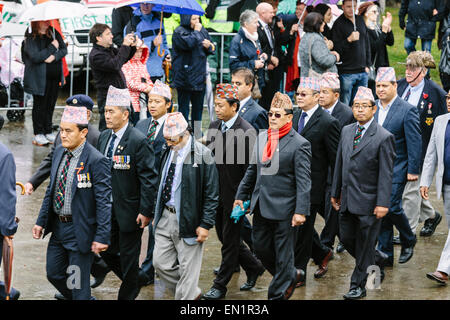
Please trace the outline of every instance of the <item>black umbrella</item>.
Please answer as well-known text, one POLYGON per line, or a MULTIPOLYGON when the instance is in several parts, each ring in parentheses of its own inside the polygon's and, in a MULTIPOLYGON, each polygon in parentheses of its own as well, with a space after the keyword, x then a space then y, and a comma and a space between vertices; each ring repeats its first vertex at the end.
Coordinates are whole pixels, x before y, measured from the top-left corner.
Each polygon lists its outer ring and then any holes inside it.
POLYGON ((238 22, 241 14, 244 11, 248 9, 253 10, 255 10, 260 1, 257 0, 232 0, 230 4, 227 9, 227 21, 234 21, 238 22))

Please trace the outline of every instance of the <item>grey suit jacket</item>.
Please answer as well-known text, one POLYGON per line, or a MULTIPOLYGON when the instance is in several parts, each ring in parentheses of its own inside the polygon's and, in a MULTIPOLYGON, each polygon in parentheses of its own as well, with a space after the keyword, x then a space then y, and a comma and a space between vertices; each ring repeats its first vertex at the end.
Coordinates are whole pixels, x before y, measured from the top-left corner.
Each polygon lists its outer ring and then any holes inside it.
POLYGON ((311 155, 311 147, 309 142, 292 129, 287 135, 280 139, 276 150, 271 160, 264 164, 262 162, 262 154, 268 138, 266 131, 259 134, 257 141, 254 148, 250 164, 240 184, 236 195, 236 199, 241 200, 246 200, 251 198, 251 212, 253 213, 258 202, 261 216, 267 219, 280 221, 282 220, 291 219, 294 213, 309 215, 310 211, 311 171, 310 167, 311 155))
POLYGON ((440 199, 442 193, 444 169, 445 169, 444 162, 445 135, 448 122, 450 118, 450 114, 444 114, 436 118, 431 135, 423 165, 420 186, 424 186, 429 187, 432 182, 436 167, 437 165, 436 182, 436 186, 437 198, 440 199))
POLYGON ((331 192, 331 196, 338 199, 341 197, 341 212, 349 211, 353 214, 362 215, 372 215, 376 206, 390 207, 390 200, 392 188, 392 184, 393 168, 395 156, 395 143, 394 136, 388 131, 381 126, 374 120, 369 127, 356 148, 353 150, 353 142, 357 127, 357 123, 348 125, 343 128, 337 154, 333 182, 331 192))

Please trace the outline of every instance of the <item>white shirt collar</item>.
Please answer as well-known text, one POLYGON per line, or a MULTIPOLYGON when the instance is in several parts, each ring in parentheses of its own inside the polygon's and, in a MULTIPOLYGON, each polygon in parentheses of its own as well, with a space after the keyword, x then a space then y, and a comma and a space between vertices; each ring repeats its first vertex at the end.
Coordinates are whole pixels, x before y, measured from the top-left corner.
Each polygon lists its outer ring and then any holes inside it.
POLYGON ((319 106, 317 103, 314 107, 307 111, 306 110, 307 118, 309 119, 319 107, 319 106))
POLYGON ((332 114, 335 107, 339 101, 339 99, 337 99, 335 103, 329 108, 328 109, 324 107, 323 108, 324 110, 329 111, 330 115, 332 114))
MULTIPOLYGON (((408 88, 411 89, 412 92, 420 91, 420 93, 423 89, 425 84, 425 79, 423 79, 417 86, 413 87, 409 84, 409 87, 408 88)), ((407 91, 409 89, 405 90, 407 91)))
POLYGON ((383 107, 381 101, 380 99, 379 101, 379 107, 384 111, 388 111, 391 106, 398 96, 399 95, 395 95, 395 97, 388 103, 386 107, 383 107))
POLYGON ((240 107, 239 112, 245 104, 251 99, 251 95, 247 96, 249 97, 243 99, 243 100, 240 101, 240 107))
POLYGON ((125 126, 124 126, 116 132, 113 132, 113 134, 115 134, 118 139, 117 141, 120 141, 125 132, 128 127, 129 123, 127 122, 125 126))
MULTIPOLYGON (((370 121, 369 121, 365 124, 362 126, 366 129, 363 131, 367 132, 367 131, 374 119, 374 117, 372 117, 370 121)), ((359 123, 358 121, 358 125, 360 125, 359 123)))
MULTIPOLYGON (((165 114, 155 121, 159 122, 158 123, 158 126, 164 125, 163 124, 167 118, 168 117, 168 113, 165 114)), ((152 120, 154 120, 153 117, 152 120)))
POLYGON ((228 130, 229 129, 230 129, 234 124, 238 116, 238 113, 236 113, 234 117, 233 117, 229 120, 225 122, 223 120, 222 123, 226 123, 225 124, 228 130))
POLYGON ((267 23, 266 23, 259 18, 258 19, 258 20, 264 29, 266 28, 267 23))

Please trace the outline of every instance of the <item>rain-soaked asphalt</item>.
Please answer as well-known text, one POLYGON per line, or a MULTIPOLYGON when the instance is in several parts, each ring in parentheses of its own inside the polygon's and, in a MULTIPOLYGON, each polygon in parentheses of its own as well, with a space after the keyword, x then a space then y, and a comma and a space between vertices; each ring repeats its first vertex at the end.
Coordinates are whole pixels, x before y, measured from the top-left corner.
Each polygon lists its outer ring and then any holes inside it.
MULTIPOLYGON (((396 260, 393 268, 386 268, 386 277, 380 289, 368 290, 366 299, 406 299, 443 300, 450 299, 450 290, 446 287, 441 287, 425 277, 426 272, 435 271, 447 234, 447 224, 444 218, 431 238, 419 237, 420 225, 417 232, 418 240, 413 258, 407 263, 402 265, 397 262, 400 252, 400 247, 396 245, 395 252, 396 260)), ((32 239, 31 230, 37 217, 47 185, 46 182, 30 196, 18 196, 17 207, 17 215, 21 220, 14 241, 15 248, 14 271, 14 286, 21 291, 21 299, 35 300, 52 299, 56 289, 47 281, 45 273, 47 238, 43 240, 32 239)), ((13 123, 6 120, 4 127, 0 132, 0 140, 13 152, 17 168, 16 175, 17 181, 25 183, 49 151, 49 147, 37 147, 32 144, 33 133, 30 110, 26 112, 26 122, 13 123)), ((322 279, 316 280, 313 276, 316 267, 312 262, 308 267, 307 286, 296 289, 291 299, 299 300, 308 299, 342 299, 342 295, 348 291, 351 273, 355 262, 348 253, 335 254, 329 265, 329 271, 322 279)), ((209 239, 205 245, 199 285, 204 293, 211 287, 214 277, 212 270, 220 264, 220 246, 215 230, 211 230, 209 239)), ((271 277, 267 271, 258 279, 256 287, 249 292, 240 292, 239 287, 246 281, 246 275, 242 270, 240 274, 235 273, 229 284, 226 299, 240 299, 244 300, 267 299, 267 290, 271 277)), ((111 271, 100 287, 93 289, 92 293, 97 299, 106 300, 116 299, 120 281, 111 271)), ((145 286, 141 290, 137 300, 172 299, 157 279, 155 285, 145 286)), ((443 213, 442 201, 437 201, 433 186, 431 195, 432 203, 439 212, 443 213)), ((320 232, 324 221, 318 216, 315 228, 320 232)), ((54 124, 59 123, 61 111, 57 110, 54 116, 54 124)), ((147 229, 144 234, 142 252, 146 252, 147 229)), ((94 123, 98 124, 98 116, 94 115, 94 123)), ((0 112, 6 119, 5 111, 0 112)), ((205 113, 204 119, 209 119, 205 113)), ((145 257, 141 255, 141 261, 145 257)))

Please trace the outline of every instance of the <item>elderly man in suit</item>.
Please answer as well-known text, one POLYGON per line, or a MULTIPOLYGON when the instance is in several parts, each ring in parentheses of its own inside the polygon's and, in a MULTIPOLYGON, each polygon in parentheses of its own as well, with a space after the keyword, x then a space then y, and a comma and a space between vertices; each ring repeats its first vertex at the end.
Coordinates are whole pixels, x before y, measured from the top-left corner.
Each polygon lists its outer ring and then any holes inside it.
POLYGON ((238 109, 239 116, 245 120, 257 130, 262 130, 268 128, 268 124, 267 111, 260 106, 252 97, 252 92, 255 81, 255 77, 253 71, 245 67, 241 67, 233 71, 232 75, 231 84, 232 84, 238 87, 239 107, 239 111, 238 109))
MULTIPOLYGON (((155 169, 159 172, 160 160, 162 151, 167 145, 163 135, 163 128, 168 115, 168 111, 171 106, 171 97, 170 87, 157 80, 154 84, 152 89, 148 95, 148 110, 151 116, 150 118, 140 120, 136 125, 136 129, 140 130, 147 138, 147 140, 153 147, 155 155, 155 169)), ((148 232, 149 230, 148 239, 147 254, 139 272, 139 285, 148 285, 154 283, 153 251, 154 247, 154 239, 153 228, 149 223, 148 232)))
POLYGON ((395 70, 391 67, 381 67, 378 71, 376 79, 376 92, 379 99, 377 102, 377 111, 375 115, 375 120, 382 126, 395 136, 395 144, 396 158, 394 164, 394 169, 392 183, 392 190, 390 208, 388 213, 383 219, 379 238, 378 249, 385 253, 389 256, 389 264, 393 265, 394 254, 393 245, 393 225, 399 230, 401 243, 401 254, 399 258, 399 263, 406 263, 413 255, 414 247, 416 243, 416 237, 410 227, 402 206, 402 195, 407 181, 413 181, 419 178, 420 164, 421 145, 422 139, 420 135, 419 118, 417 108, 406 102, 397 95, 397 86, 395 74, 395 70))
MULTIPOLYGON (((56 147, 62 144, 59 131, 48 155, 44 158, 36 171, 25 185, 26 194, 31 195, 50 175, 51 171, 53 154, 56 147)), ((90 286, 93 288, 100 286, 103 282, 107 274, 110 270, 102 259, 97 255, 95 255, 93 264, 91 270, 91 274, 94 278, 90 286)), ((90 121, 94 104, 93 100, 89 96, 81 94, 70 96, 66 101, 66 105, 76 107, 84 107, 87 109, 88 121, 90 121)), ((100 134, 97 128, 88 123, 88 131, 86 139, 92 146, 97 146, 98 138, 100 134)), ((59 293, 55 293, 55 298, 60 299, 64 299, 63 295, 59 293)))
MULTIPOLYGON (((2 261, 2 255, 3 237, 8 237, 12 239, 17 230, 16 209, 16 177, 15 179, 16 168, 14 158, 11 152, 4 144, 0 142, 0 177, 2 182, 0 185, 0 203, 2 203, 2 210, 0 216, 0 266, 2 261)), ((0 281, 0 300, 6 300, 6 295, 4 282, 0 281)), ((11 288, 10 295, 10 299, 17 300, 20 296, 20 292, 13 288, 11 288)), ((3 117, 0 115, 0 129, 2 128, 4 121, 3 117)))
POLYGON ((195 140, 188 128, 188 124, 180 111, 168 115, 165 124, 163 134, 169 147, 162 153, 159 174, 159 185, 154 212, 154 220, 155 246, 153 256, 155 271, 168 288, 174 291, 175 300, 198 300, 201 296, 201 290, 198 286, 201 268, 204 243, 208 238, 210 228, 214 226, 217 207, 219 200, 219 186, 217 169, 211 151, 205 146, 195 140))
POLYGON ((335 210, 339 212, 340 238, 348 252, 355 258, 355 267, 351 279, 350 291, 344 295, 344 299, 359 299, 366 296, 367 268, 377 263, 375 247, 381 224, 381 220, 389 212, 392 185, 392 181, 395 152, 395 143, 394 136, 388 131, 378 124, 374 117, 377 110, 371 90, 364 87, 359 87, 353 103, 353 113, 358 123, 348 125, 342 129, 341 137, 337 154, 331 194, 331 202, 335 210))
POLYGON ((304 272, 295 268, 294 261, 294 238, 297 226, 304 224, 309 219, 311 182, 310 173, 311 151, 310 143, 292 129, 292 103, 288 95, 276 93, 269 112, 269 131, 260 133, 255 144, 250 164, 239 186, 234 206, 239 205, 243 210, 243 201, 251 199, 250 211, 254 214, 253 221, 254 227, 253 234, 256 255, 273 277, 268 290, 268 299, 289 299, 304 272))
MULTIPOLYGON (((431 80, 426 78, 427 70, 436 67, 432 55, 428 52, 420 51, 416 51, 409 54, 406 61, 406 65, 405 78, 398 81, 397 90, 398 95, 406 101, 416 107, 419 113, 422 143, 420 168, 421 168, 425 157, 436 117, 447 113, 445 95, 445 91, 437 84, 431 80)), ((441 214, 435 211, 430 201, 422 198, 419 189, 419 179, 407 182, 403 196, 403 206, 413 233, 416 233, 416 229, 419 223, 424 221, 424 225, 420 232, 420 236, 431 236, 440 222, 442 218, 441 214)))
MULTIPOLYGON (((311 180, 312 184, 310 200, 311 202, 310 215, 304 225, 298 228, 298 232, 295 247, 295 260, 296 268, 303 270, 306 274, 308 261, 312 258, 319 267, 314 275, 317 278, 324 276, 328 269, 328 263, 333 255, 333 251, 328 247, 322 244, 317 233, 314 228, 315 218, 317 213, 324 217, 325 191, 327 182, 328 172, 333 173, 336 154, 339 142, 340 130, 340 126, 338 120, 334 118, 318 104, 320 88, 320 83, 318 79, 307 77, 302 77, 297 92, 297 103, 301 111, 294 113, 293 121, 293 128, 302 136, 310 142, 312 155, 311 168, 311 180)), ((300 286, 305 284, 307 278, 303 278, 301 282, 296 285, 300 286)))
MULTIPOLYGON (((444 202, 444 208, 448 226, 450 230, 450 120, 450 114, 448 113, 437 117, 433 129, 428 146, 423 166, 420 184, 421 186, 421 196, 428 201, 429 197, 428 192, 432 182, 437 167, 436 180, 436 191, 438 200, 442 195, 444 202)), ((448 280, 448 276, 450 272, 450 232, 449 232, 438 266, 435 272, 427 273, 427 277, 442 285, 446 284, 448 280)), ((450 113, 450 92, 446 95, 447 105, 447 109, 450 113)))
POLYGON ((93 253, 97 254, 107 249, 110 243, 111 213, 110 197, 111 193, 111 183, 110 164, 108 160, 86 141, 88 126, 87 109, 83 107, 68 107, 64 110, 60 126, 60 135, 62 144, 56 147, 53 155, 50 182, 35 225, 32 230, 34 239, 40 239, 45 228, 44 238, 51 231, 52 235, 48 244, 47 257, 47 278, 66 299, 81 300, 91 300, 90 271, 94 256, 93 253), (76 279, 71 281, 71 276, 76 279))
POLYGON ((129 124, 130 106, 130 95, 128 89, 118 89, 110 86, 107 97, 105 108, 105 118, 107 129, 102 132, 99 139, 97 149, 112 162, 111 168, 112 182, 112 198, 111 241, 111 245, 107 251, 100 254, 110 268, 122 281, 118 295, 118 300, 133 300, 138 296, 140 289, 138 281, 139 267, 139 256, 141 248, 141 240, 143 229, 149 224, 152 214, 156 189, 157 174, 155 168, 155 157, 152 146, 147 141, 146 136, 129 124))
POLYGON ((239 106, 238 87, 230 84, 218 84, 216 88, 215 111, 218 119, 210 124, 208 131, 207 145, 211 148, 216 158, 216 164, 219 175, 219 205, 217 210, 215 227, 221 244, 222 262, 212 288, 203 296, 204 299, 215 300, 225 297, 227 290, 227 285, 231 279, 236 265, 240 264, 246 272, 248 280, 240 289, 246 291, 255 286, 257 278, 263 273, 265 269, 259 260, 255 258, 253 254, 241 239, 240 232, 243 219, 239 219, 237 222, 230 217, 233 207, 234 198, 241 180, 244 176, 249 163, 250 154, 256 138, 256 130, 238 114, 239 106))
MULTIPOLYGON (((340 87, 339 76, 335 73, 328 72, 323 74, 320 83, 319 105, 326 111, 339 121, 340 129, 349 124, 355 122, 354 116, 350 107, 339 101, 340 93, 340 87)), ((333 210, 330 201, 330 192, 333 177, 330 170, 327 180, 327 185, 325 195, 325 212, 324 217, 325 221, 325 225, 321 233, 320 238, 321 242, 329 248, 333 249, 335 238, 338 234, 338 213, 333 210)), ((339 242, 336 248, 336 252, 340 253, 345 250, 341 242, 339 242)))

